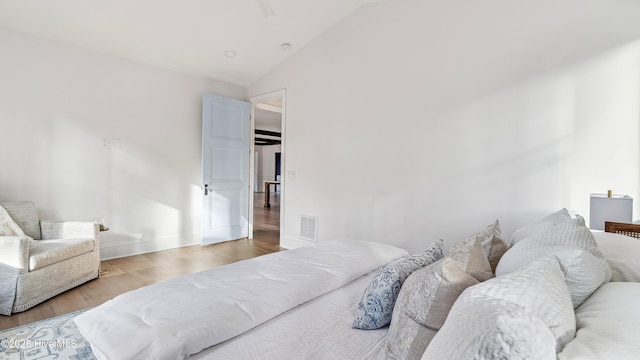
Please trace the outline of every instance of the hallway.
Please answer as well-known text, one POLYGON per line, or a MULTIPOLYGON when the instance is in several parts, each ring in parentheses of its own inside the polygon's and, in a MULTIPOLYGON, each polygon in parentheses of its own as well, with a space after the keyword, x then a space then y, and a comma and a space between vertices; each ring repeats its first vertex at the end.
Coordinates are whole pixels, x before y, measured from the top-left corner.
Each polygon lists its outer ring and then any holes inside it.
POLYGON ((254 212, 254 242, 263 242, 272 245, 279 245, 280 229, 280 194, 272 192, 270 195, 270 200, 271 208, 264 208, 264 197, 265 193, 254 193, 254 204, 253 208, 254 212))

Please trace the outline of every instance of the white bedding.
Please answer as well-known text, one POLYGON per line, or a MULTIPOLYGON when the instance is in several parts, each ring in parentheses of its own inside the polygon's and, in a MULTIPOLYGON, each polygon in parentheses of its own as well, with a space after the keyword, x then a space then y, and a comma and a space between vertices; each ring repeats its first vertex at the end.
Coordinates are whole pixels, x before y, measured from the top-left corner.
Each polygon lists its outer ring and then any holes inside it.
POLYGON ((295 359, 338 360, 368 360, 385 358, 383 349, 389 327, 373 330, 361 330, 352 328, 355 311, 365 289, 377 271, 372 272, 342 287, 287 312, 241 335, 192 356, 188 360, 248 360, 252 359, 269 360, 295 359))
POLYGON ((271 254, 163 282, 123 294, 106 303, 78 316, 74 320, 83 336, 91 343, 92 350, 98 359, 183 359, 192 354, 241 334, 286 311, 346 284, 397 258, 408 255, 406 251, 386 244, 357 241, 327 243, 271 254))
POLYGON ((583 360, 627 360, 638 359, 640 355, 640 311, 638 311, 638 299, 640 299, 640 283, 630 282, 610 282, 603 285, 586 300, 576 311, 577 328, 576 337, 566 345, 556 358, 560 360, 576 359, 583 360))

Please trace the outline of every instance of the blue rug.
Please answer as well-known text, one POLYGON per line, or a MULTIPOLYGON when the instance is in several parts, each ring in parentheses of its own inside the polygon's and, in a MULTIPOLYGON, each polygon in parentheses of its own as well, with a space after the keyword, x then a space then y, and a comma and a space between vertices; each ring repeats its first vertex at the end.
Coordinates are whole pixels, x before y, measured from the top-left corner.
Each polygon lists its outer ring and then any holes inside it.
POLYGON ((89 344, 81 335, 72 319, 76 315, 86 311, 86 309, 6 330, 0 331, 0 359, 9 360, 45 359, 94 360, 97 359, 92 352, 89 344))

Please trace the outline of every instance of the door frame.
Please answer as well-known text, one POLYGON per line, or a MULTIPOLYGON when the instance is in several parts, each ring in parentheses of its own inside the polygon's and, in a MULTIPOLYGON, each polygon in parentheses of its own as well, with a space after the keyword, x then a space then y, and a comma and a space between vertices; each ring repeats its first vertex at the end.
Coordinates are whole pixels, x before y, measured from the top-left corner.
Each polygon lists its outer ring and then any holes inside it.
POLYGON ((250 123, 251 140, 250 145, 250 172, 249 176, 250 182, 251 196, 249 196, 249 239, 253 239, 254 227, 254 214, 253 210, 254 202, 253 190, 255 185, 254 180, 256 170, 254 166, 255 142, 255 114, 256 104, 261 103, 274 98, 280 97, 282 105, 281 111, 281 175, 281 182, 279 232, 279 243, 282 243, 284 223, 285 203, 285 196, 286 168, 286 89, 282 89, 249 98, 251 116, 250 123))

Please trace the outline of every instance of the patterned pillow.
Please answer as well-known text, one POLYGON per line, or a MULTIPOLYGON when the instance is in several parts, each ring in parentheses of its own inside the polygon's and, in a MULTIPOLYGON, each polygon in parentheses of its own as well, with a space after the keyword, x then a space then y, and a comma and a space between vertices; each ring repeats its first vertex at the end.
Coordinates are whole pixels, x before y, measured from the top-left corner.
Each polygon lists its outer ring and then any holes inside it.
POLYGON ((450 253, 461 252, 470 252, 476 240, 480 241, 482 248, 491 267, 492 272, 495 272, 496 267, 501 257, 507 250, 507 246, 502 237, 500 225, 498 219, 481 231, 469 237, 460 243, 452 246, 450 253))
POLYGON ((443 326, 432 340, 423 355, 423 359, 555 359, 555 354, 569 341, 574 338, 576 331, 576 322, 570 294, 557 260, 551 255, 537 260, 516 272, 469 287, 460 296, 453 306, 443 326))
POLYGON ((366 288, 362 298, 357 305, 356 316, 353 323, 353 328, 362 329, 378 329, 390 323, 394 305, 403 283, 412 272, 443 258, 443 252, 444 244, 442 238, 432 244, 428 249, 410 256, 396 263, 382 267, 374 277, 368 287, 366 288))
POLYGON ((471 238, 460 244, 454 246, 450 249, 449 256, 456 261, 459 267, 468 274, 469 274, 479 281, 484 281, 493 277, 493 272, 482 245, 480 238, 471 238))
POLYGON ((444 323, 451 307, 464 289, 478 283, 476 279, 462 270, 454 259, 447 257, 416 271, 408 277, 402 287, 394 308, 386 343, 386 359, 420 359, 431 340, 444 323))

